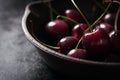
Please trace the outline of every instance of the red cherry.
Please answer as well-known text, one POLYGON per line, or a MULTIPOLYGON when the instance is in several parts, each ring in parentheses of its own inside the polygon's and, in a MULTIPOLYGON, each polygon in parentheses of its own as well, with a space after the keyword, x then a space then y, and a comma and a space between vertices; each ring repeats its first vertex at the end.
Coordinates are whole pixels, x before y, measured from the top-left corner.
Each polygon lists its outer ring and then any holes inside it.
POLYGON ((85 59, 87 54, 85 49, 73 49, 69 51, 67 55, 68 56, 78 58, 85 59))
POLYGON ((57 43, 57 47, 60 47, 59 53, 60 52, 64 54, 67 54, 70 50, 75 48, 78 42, 78 39, 75 38, 71 36, 68 36, 63 38, 57 43))
POLYGON ((62 20, 57 19, 52 21, 51 21, 47 23, 46 28, 46 32, 51 36, 57 39, 57 38, 60 39, 63 37, 66 37, 64 36, 68 35, 69 28, 68 27, 67 23, 66 23, 62 20))
POLYGON ((78 11, 74 9, 68 9, 66 10, 65 11, 65 16, 66 16, 78 22, 81 22, 82 21, 82 17, 81 16, 79 12, 78 14, 78 11))
MULTIPOLYGON (((80 14, 79 12, 78 14, 78 11, 74 9, 68 9, 66 10, 65 11, 65 16, 72 19, 73 20, 79 23, 83 22, 83 20, 80 14)), ((77 23, 75 23, 67 19, 65 21, 68 23, 72 30, 73 26, 77 23)))
POLYGON ((120 30, 113 30, 109 35, 111 42, 113 46, 115 54, 116 53, 120 53, 120 30))
POLYGON ((103 29, 99 28, 100 29, 96 29, 96 30, 92 32, 86 33, 85 34, 83 37, 82 42, 83 46, 87 51, 87 53, 88 51, 90 55, 97 57, 103 57, 105 54, 105 56, 110 53, 108 52, 112 49, 109 48, 111 48, 110 41, 109 37, 103 29))
POLYGON ((103 22, 105 22, 113 26, 114 26, 115 17, 115 13, 107 13, 103 18, 103 22))
POLYGON ((95 29, 101 28, 102 29, 107 33, 110 33, 113 29, 113 28, 110 24, 106 23, 100 23, 100 25, 98 25, 95 29))
POLYGON ((83 36, 84 31, 89 27, 88 25, 84 23, 80 23, 80 24, 75 25, 72 30, 72 36, 79 39, 83 36))

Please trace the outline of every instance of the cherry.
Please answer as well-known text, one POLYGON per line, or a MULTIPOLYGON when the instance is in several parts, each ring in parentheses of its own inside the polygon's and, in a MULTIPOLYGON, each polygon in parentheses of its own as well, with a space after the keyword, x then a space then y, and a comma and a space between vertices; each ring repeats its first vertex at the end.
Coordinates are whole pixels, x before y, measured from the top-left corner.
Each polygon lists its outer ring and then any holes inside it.
MULTIPOLYGON (((112 5, 110 6, 110 8, 109 8, 109 12, 116 13, 120 5, 120 4, 112 3, 112 5)), ((117 1, 117 0, 116 0, 117 1)), ((119 0, 118 1, 119 1, 119 0)))
POLYGON ((86 59, 99 60, 104 60, 107 56, 107 59, 108 61, 110 57, 111 59, 111 51, 113 51, 112 54, 113 56, 113 52, 117 52, 120 53, 120 46, 119 48, 120 42, 120 31, 115 28, 115 30, 113 30, 113 26, 117 26, 118 22, 117 24, 118 19, 115 17, 119 17, 119 12, 116 13, 112 13, 112 12, 107 13, 108 9, 110 10, 111 2, 109 3, 104 11, 101 15, 96 21, 91 24, 89 22, 86 18, 82 12, 75 3, 74 0, 71 0, 74 5, 77 8, 75 9, 65 9, 63 17, 62 15, 58 15, 56 19, 51 21, 47 23, 45 28, 48 35, 50 35, 55 42, 57 38, 58 39, 55 48, 56 46, 56 50, 61 53, 71 57, 86 59), (82 23, 85 21, 87 23, 82 23), (94 26, 96 28, 93 30, 94 26), (58 19, 59 18, 61 18, 63 19, 58 19), (111 48, 112 46, 113 48, 113 49, 111 48), (118 15, 116 14, 118 13, 118 15), (91 31, 93 32, 90 32, 91 31), (69 33, 70 32, 72 33, 69 33))
POLYGON ((80 49, 76 48, 78 49, 73 49, 68 52, 67 56, 78 58, 84 59, 88 56, 86 56, 87 54, 85 49, 80 49))
POLYGON ((113 26, 114 26, 115 14, 116 13, 107 13, 103 18, 103 22, 105 22, 113 26))
POLYGON ((80 24, 75 25, 72 30, 72 36, 79 39, 83 36, 84 31, 89 27, 88 25, 84 23, 80 23, 80 24))
POLYGON ((57 44, 57 47, 60 47, 59 53, 60 52, 64 54, 67 54, 70 50, 75 48, 78 42, 78 39, 75 38, 71 36, 67 36, 61 39, 60 40, 57 44))
POLYGON ((67 24, 67 22, 66 24, 63 20, 57 19, 54 20, 49 22, 48 22, 45 28, 46 28, 46 32, 51 36, 57 39, 61 39, 61 38, 66 36, 66 34, 67 36, 69 32, 69 28, 67 24))
POLYGON ((81 16, 78 12, 77 10, 73 9, 69 9, 65 10, 65 16, 66 16, 76 21, 77 22, 81 22, 83 20, 81 16))
MULTIPOLYGON (((77 10, 73 9, 66 9, 64 13, 65 13, 65 16, 77 22, 78 23, 83 22, 83 20, 81 16, 78 12, 77 10)), ((72 28, 76 23, 71 21, 67 19, 65 21, 68 23, 71 28, 72 30, 72 28)))
POLYGON ((96 29, 95 31, 87 33, 84 34, 86 35, 83 35, 82 43, 84 48, 88 51, 86 52, 90 52, 88 53, 94 57, 101 57, 105 55, 105 56, 109 53, 111 45, 110 46, 110 42, 109 37, 103 29, 99 28, 100 29, 96 29))
POLYGON ((100 25, 98 25, 95 29, 101 28, 102 29, 107 33, 110 33, 113 29, 113 28, 110 24, 103 22, 105 23, 100 23, 100 25))
POLYGON ((120 53, 120 30, 113 30, 109 35, 111 41, 114 49, 114 52, 119 53, 120 53))

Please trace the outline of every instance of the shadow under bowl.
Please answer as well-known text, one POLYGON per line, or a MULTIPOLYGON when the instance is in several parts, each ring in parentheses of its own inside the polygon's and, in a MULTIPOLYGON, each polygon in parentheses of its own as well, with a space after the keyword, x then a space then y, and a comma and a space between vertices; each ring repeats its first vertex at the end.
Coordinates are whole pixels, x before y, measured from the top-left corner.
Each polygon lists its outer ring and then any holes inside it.
MULTIPOLYGON (((102 76, 119 75, 120 73, 120 63, 108 62, 104 62, 94 61, 82 59, 78 59, 70 57, 67 56, 49 48, 38 42, 34 36, 36 36, 38 38, 42 41, 44 42, 44 41, 48 44, 54 44, 52 40, 54 39, 49 39, 49 37, 45 34, 44 27, 47 22, 50 21, 49 10, 48 6, 45 4, 47 4, 49 0, 47 1, 36 1, 31 3, 27 5, 25 11, 22 21, 22 28, 28 40, 37 48, 41 55, 44 59, 45 61, 48 65, 50 67, 57 72, 68 76, 78 76, 76 77, 85 76, 91 76, 93 77, 98 76, 102 76), (34 32, 34 35, 33 34, 34 32)), ((66 0, 56 0, 51 2, 54 8, 55 8, 59 11, 57 12, 64 12, 62 11, 68 8, 74 8, 74 7, 70 1, 66 0)), ((88 0, 84 0, 86 1, 88 0)))

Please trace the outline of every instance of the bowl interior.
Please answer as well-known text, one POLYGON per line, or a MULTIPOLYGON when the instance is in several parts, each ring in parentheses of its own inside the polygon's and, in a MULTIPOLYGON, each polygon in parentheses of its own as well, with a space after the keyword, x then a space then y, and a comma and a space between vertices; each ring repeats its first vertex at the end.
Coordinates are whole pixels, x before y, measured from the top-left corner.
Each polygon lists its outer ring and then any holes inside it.
MULTIPOLYGON (((27 31, 33 39, 37 41, 36 38, 45 43, 53 46, 57 44, 55 43, 59 41, 57 40, 56 40, 48 36, 48 34, 46 34, 45 29, 44 29, 47 22, 50 21, 50 10, 48 4, 50 3, 47 1, 36 1, 38 2, 34 2, 28 5, 26 9, 26 15, 25 13, 23 22, 25 25, 24 24, 24 28, 26 24, 26 29, 27 31)), ((64 15, 64 10, 71 8, 76 9, 73 5, 70 0, 54 0, 56 1, 51 1, 52 6, 59 14, 64 15)), ((93 2, 90 3, 89 0, 81 0, 83 1, 78 1, 77 3, 78 5, 84 13, 88 19, 90 19, 90 15, 92 14, 88 14, 88 12, 91 13, 91 9, 92 5, 93 2), (87 5, 84 5, 85 4, 87 5)), ((112 62, 105 64, 107 63, 102 62, 92 61, 86 60, 82 60, 83 62, 91 64, 110 65, 120 65, 120 63, 110 63, 112 62)), ((62 56, 66 59, 69 59, 70 57, 65 56, 58 53, 58 55, 62 56)), ((77 59, 71 58, 72 59, 74 60, 72 61, 80 62, 82 61, 77 59)), ((52 13, 55 15, 53 16, 54 18, 58 15, 56 13, 52 13)), ((96 15, 100 15, 102 13, 100 12, 96 15)), ((25 33, 27 32, 24 29, 25 33)), ((26 36, 29 38, 31 37, 26 36)), ((55 53, 54 51, 53 54, 55 53)), ((78 0, 74 0, 76 1, 78 0)), ((38 44, 37 46, 39 46, 38 44)), ((52 51, 51 49, 50 51, 52 51)), ((33 43, 34 45, 34 42, 33 43)))
MULTIPOLYGON (((31 30, 32 30, 36 37, 42 41, 42 42, 46 42, 45 43, 53 46, 57 44, 55 43, 59 41, 56 39, 53 40, 53 38, 49 37, 50 36, 46 33, 44 28, 45 28, 46 23, 50 21, 50 12, 49 3, 47 1, 45 2, 36 3, 35 5, 32 5, 29 7, 30 13, 28 17, 27 23, 28 24, 26 25, 31 27, 28 27, 28 31, 29 29, 30 33, 32 33, 31 30)), ((70 0, 54 0, 56 1, 51 1, 51 3, 53 11, 53 18, 55 19, 58 14, 63 15, 64 15, 64 11, 67 9, 76 9, 75 7, 70 0), (55 12, 56 10, 57 14, 55 12)), ((90 13, 92 12, 92 3, 93 2, 89 3, 89 0, 79 1, 75 0, 78 5, 85 15, 86 15, 87 19, 90 19, 91 14, 87 14, 90 13), (85 4, 87 5, 84 5, 85 4)), ((100 15, 101 14, 100 10, 99 13, 96 15, 100 15)), ((97 17, 94 19, 95 20, 97 17)))

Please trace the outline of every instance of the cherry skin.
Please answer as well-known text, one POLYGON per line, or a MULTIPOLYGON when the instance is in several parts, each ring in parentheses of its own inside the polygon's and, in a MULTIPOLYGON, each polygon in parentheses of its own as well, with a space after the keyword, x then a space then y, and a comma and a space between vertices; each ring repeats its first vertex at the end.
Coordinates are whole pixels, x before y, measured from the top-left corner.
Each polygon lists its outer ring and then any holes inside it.
POLYGON ((100 23, 100 25, 98 25, 95 29, 101 28, 102 29, 107 33, 110 33, 113 29, 113 28, 110 24, 103 22, 105 23, 100 23))
MULTIPOLYGON (((64 12, 66 17, 70 18, 79 23, 83 22, 83 20, 80 14, 79 12, 78 14, 78 11, 74 9, 66 9, 68 10, 64 10, 66 11, 64 12)), ((68 23, 72 30, 73 26, 77 23, 75 23, 67 19, 65 21, 68 23)))
POLYGON ((102 58, 102 57, 107 55, 108 54, 109 54, 110 49, 111 51, 110 47, 111 48, 109 36, 107 34, 103 29, 99 28, 100 29, 96 29, 96 30, 92 32, 86 33, 85 34, 83 37, 82 42, 83 46, 87 51, 87 53, 88 51, 90 55, 93 55, 91 56, 98 58, 96 57, 101 58, 102 58))
POLYGON ((81 17, 80 13, 77 13, 79 12, 74 9, 68 9, 66 10, 65 11, 65 16, 74 20, 78 22, 81 22, 82 21, 82 17, 81 17))
POLYGON ((113 26, 114 26, 115 14, 116 13, 107 13, 103 18, 103 22, 105 22, 113 26))
POLYGON ((80 49, 76 48, 78 49, 73 49, 68 52, 67 56, 73 57, 77 58, 84 59, 87 57, 87 54, 85 49, 80 49))
POLYGON ((46 28, 46 31, 48 34, 56 39, 61 39, 61 38, 66 36, 67 34, 68 36, 69 28, 67 24, 67 22, 66 24, 63 20, 55 19, 55 20, 48 22, 45 28, 46 28))
POLYGON ((115 54, 116 53, 120 53, 120 30, 113 30, 109 35, 111 41, 114 49, 115 54))
POLYGON ((60 40, 57 44, 57 47, 61 47, 60 48, 59 52, 65 54, 67 54, 70 50, 75 48, 78 42, 78 39, 75 38, 71 36, 67 36, 61 39, 60 40))
POLYGON ((88 25, 84 23, 80 23, 80 24, 75 25, 72 30, 72 36, 78 39, 80 39, 83 35, 84 31, 89 27, 88 25))

